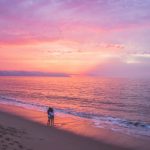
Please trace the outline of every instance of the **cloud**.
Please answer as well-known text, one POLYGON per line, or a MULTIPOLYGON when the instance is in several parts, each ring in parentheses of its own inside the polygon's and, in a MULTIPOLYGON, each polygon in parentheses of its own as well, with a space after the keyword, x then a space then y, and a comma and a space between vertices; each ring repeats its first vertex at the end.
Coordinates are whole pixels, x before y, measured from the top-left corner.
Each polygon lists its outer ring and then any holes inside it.
POLYGON ((134 62, 136 61, 129 63, 124 62, 121 58, 114 58, 109 60, 109 61, 102 64, 97 65, 97 66, 86 73, 87 75, 94 76, 99 76, 116 77, 150 77, 150 72, 149 68, 150 64, 150 57, 147 57, 147 59, 140 59, 143 57, 141 57, 137 59, 141 61, 137 63, 138 62, 134 62))
MULTIPOLYGON (((43 68, 55 68, 61 64, 70 70, 74 69, 73 67, 78 68, 86 66, 86 68, 102 63, 114 57, 128 59, 128 62, 139 62, 143 65, 149 63, 146 57, 143 58, 130 55, 141 54, 149 54, 150 52, 150 11, 149 7, 150 1, 148 0, 76 0, 28 0, 24 1, 16 0, 0 0, 0 47, 1 63, 4 68, 16 67, 15 63, 17 63, 20 69, 18 61, 13 60, 22 60, 23 64, 26 68, 43 68), (6 59, 10 61, 1 62, 6 59), (74 64, 68 67, 68 64, 74 64), (54 67, 54 63, 58 65, 54 67)), ((132 66, 126 63, 120 66, 132 66)))
POLYGON ((0 29, 1 33, 0 40, 7 43, 7 42, 24 41, 28 42, 32 39, 38 40, 59 39, 65 37, 76 39, 80 36, 83 31, 86 39, 88 33, 84 33, 84 28, 89 25, 89 30, 85 32, 90 32, 90 28, 98 28, 104 30, 110 30, 115 27, 116 29, 120 27, 125 28, 129 26, 145 24, 149 22, 150 14, 149 6, 150 2, 147 0, 142 1, 140 0, 117 0, 119 1, 113 0, 93 0, 95 1, 87 0, 80 1, 78 0, 75 1, 71 0, 39 0, 35 1, 29 0, 24 1, 14 0, 11 1, 7 0, 0 0, 0 11, 1 9, 0 16, 0 29), (78 31, 79 27, 80 29, 81 32, 78 31))

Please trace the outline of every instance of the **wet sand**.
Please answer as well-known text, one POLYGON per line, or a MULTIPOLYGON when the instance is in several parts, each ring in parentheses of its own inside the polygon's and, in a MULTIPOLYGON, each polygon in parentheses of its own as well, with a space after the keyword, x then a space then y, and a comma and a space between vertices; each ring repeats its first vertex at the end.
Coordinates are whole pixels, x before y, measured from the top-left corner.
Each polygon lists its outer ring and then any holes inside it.
POLYGON ((19 149, 28 150, 43 150, 41 149, 48 150, 50 149, 59 150, 101 150, 99 149, 106 150, 127 150, 127 148, 124 148, 108 144, 103 143, 99 141, 86 137, 81 136, 62 130, 58 129, 54 127, 48 127, 43 125, 36 122, 31 121, 16 115, 0 111, 0 150, 21 150, 19 149))
POLYGON ((55 127, 46 127, 47 117, 45 113, 33 110, 25 109, 21 107, 0 104, 0 150, 15 150, 24 149, 29 150, 33 149, 38 150, 44 149, 45 150, 50 149, 79 150, 101 150, 99 149, 106 150, 128 150, 129 148, 133 150, 149 150, 149 142, 138 140, 120 135, 116 133, 112 133, 109 131, 92 128, 87 122, 79 119, 75 120, 75 118, 67 117, 63 118, 57 116, 55 120, 55 127), (115 140, 119 142, 117 146, 113 144, 115 140), (93 138, 97 136, 99 138, 93 138), (79 124, 80 121, 80 126, 79 124))

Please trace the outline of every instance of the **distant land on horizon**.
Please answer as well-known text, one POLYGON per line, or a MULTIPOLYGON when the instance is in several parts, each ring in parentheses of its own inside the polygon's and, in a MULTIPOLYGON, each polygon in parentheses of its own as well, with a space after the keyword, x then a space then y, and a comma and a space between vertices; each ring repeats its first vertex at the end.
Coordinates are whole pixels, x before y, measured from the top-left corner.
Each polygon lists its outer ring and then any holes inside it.
POLYGON ((70 77, 70 75, 69 74, 61 73, 56 73, 46 72, 32 71, 0 71, 0 76, 36 76, 41 77, 39 76, 52 77, 70 77))

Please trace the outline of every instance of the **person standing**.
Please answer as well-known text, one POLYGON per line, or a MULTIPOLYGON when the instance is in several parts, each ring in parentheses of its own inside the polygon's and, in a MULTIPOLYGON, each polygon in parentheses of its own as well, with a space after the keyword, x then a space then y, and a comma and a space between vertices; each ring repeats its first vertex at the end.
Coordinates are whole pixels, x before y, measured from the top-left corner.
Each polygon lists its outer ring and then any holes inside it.
POLYGON ((47 125, 50 126, 54 126, 54 109, 50 107, 49 107, 47 111, 48 116, 48 120, 47 125))

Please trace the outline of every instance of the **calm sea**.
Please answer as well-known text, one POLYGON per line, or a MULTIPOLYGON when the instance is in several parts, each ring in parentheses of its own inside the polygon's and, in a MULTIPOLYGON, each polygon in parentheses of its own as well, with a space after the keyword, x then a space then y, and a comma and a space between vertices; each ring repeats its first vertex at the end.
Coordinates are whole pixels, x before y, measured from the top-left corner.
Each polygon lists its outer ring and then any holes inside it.
POLYGON ((59 114, 64 115, 68 114, 86 119, 94 126, 98 128, 105 128, 110 129, 117 132, 121 132, 126 134, 130 134, 138 136, 150 137, 150 79, 137 79, 115 78, 96 78, 88 77, 84 78, 74 77, 59 77, 55 78, 41 77, 0 77, 0 103, 7 104, 15 105, 38 110, 42 111, 46 111, 48 105, 54 107, 56 114, 59 115, 59 114))

